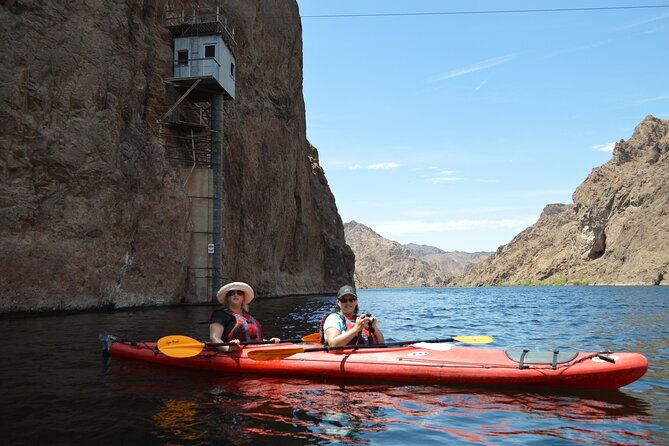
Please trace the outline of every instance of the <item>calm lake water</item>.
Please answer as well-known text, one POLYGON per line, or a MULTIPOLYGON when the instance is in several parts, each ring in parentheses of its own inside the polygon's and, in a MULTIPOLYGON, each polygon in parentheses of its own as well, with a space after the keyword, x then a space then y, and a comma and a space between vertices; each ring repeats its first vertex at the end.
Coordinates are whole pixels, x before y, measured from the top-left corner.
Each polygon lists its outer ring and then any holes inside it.
MULTIPOLYGON (((491 335, 494 348, 569 348, 584 351, 612 350, 642 352, 650 361, 650 370, 642 379, 618 391, 590 392, 564 392, 440 385, 385 384, 311 379, 225 375, 217 373, 175 369, 115 358, 103 358, 97 335, 102 330, 134 340, 155 340, 165 335, 182 334, 205 340, 211 306, 199 306, 111 312, 0 318, 2 353, 0 412, 2 442, 9 445, 60 444, 130 445, 257 444, 486 444, 669 444, 669 287, 525 287, 513 288, 388 289, 360 291, 360 307, 377 315, 388 342, 459 335, 491 335)), ((333 297, 293 297, 253 302, 252 311, 263 323, 265 335, 292 338, 315 332, 322 314, 333 307, 333 297)))

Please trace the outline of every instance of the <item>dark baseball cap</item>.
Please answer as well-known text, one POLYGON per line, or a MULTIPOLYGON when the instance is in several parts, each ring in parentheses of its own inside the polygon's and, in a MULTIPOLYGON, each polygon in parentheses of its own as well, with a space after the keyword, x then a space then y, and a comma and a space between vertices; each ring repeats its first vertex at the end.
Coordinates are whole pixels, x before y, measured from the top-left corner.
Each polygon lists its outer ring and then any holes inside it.
POLYGON ((339 299, 344 296, 347 295, 351 295, 357 298, 357 296, 355 290, 352 286, 348 285, 343 285, 339 290, 337 294, 337 299, 339 299))

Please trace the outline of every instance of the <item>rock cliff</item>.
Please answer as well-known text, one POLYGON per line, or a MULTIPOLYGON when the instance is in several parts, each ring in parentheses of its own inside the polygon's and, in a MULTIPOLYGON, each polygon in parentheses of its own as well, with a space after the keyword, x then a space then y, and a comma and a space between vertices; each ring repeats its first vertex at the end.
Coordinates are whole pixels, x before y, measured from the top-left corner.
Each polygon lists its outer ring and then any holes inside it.
MULTIPOLYGON (((185 289, 185 262, 188 251, 188 201, 181 177, 165 159, 157 134, 157 121, 169 100, 163 78, 171 76, 170 35, 161 24, 167 1, 87 1, 63 2, 46 0, 1 3, 0 99, 0 312, 171 304, 190 301, 185 289)), ((236 29, 237 99, 225 103, 225 157, 223 191, 224 279, 249 281, 260 296, 333 292, 344 282, 351 282, 354 258, 344 239, 343 227, 316 152, 306 140, 302 79, 301 24, 295 0, 238 0, 221 2, 236 29)), ((170 1, 170 7, 190 4, 170 1)))
POLYGON ((452 285, 546 284, 667 284, 669 265, 669 122, 648 115, 637 127, 629 141, 622 140, 616 144, 612 159, 601 167, 594 169, 573 195, 573 205, 548 205, 536 223, 518 235, 508 244, 501 247, 491 256, 463 275, 451 280, 452 285))
POLYGON ((301 25, 296 0, 236 0, 222 2, 236 28, 238 76, 236 80, 237 97, 226 109, 226 171, 224 183, 224 201, 226 253, 222 261, 225 266, 224 276, 234 279, 248 280, 261 295, 312 294, 335 292, 341 285, 352 281, 355 257, 345 241, 343 225, 323 170, 319 164, 317 151, 306 139, 305 107, 302 91, 302 48, 301 25))

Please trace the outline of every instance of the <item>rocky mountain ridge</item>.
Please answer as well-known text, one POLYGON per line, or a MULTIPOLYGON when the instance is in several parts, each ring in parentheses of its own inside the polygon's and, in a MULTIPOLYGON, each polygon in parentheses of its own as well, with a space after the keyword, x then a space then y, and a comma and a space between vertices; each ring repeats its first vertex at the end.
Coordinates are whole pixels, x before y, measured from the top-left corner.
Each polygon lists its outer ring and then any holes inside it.
POLYGON ((630 285, 650 285, 669 284, 669 121, 647 116, 637 127, 629 140, 616 143, 611 161, 595 169, 573 194, 573 204, 548 204, 537 222, 519 234, 509 243, 501 247, 491 256, 460 276, 450 280, 451 285, 557 284, 630 285))
POLYGON ((427 245, 418 245, 410 243, 403 245, 407 250, 429 264, 434 266, 446 278, 462 274, 478 263, 492 254, 489 252, 480 252, 444 251, 435 247, 427 245))
POLYGON ((355 277, 356 285, 360 288, 413 287, 435 287, 444 286, 448 278, 466 270, 481 259, 486 257, 490 253, 482 253, 446 252, 433 246, 411 244, 405 245, 386 239, 368 227, 355 221, 344 223, 344 229, 347 242, 355 254, 355 277))

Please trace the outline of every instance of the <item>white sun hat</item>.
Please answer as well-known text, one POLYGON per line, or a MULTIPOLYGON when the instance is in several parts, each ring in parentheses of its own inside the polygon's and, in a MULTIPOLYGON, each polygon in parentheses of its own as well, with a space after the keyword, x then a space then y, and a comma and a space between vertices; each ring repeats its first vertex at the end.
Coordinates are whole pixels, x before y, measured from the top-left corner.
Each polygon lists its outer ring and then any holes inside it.
POLYGON ((244 292, 244 303, 249 304, 254 298, 254 292, 252 288, 247 284, 243 282, 233 282, 227 284, 220 288, 216 296, 219 302, 222 304, 228 292, 234 290, 238 290, 244 292))

